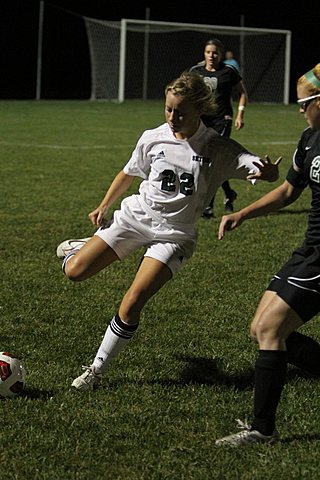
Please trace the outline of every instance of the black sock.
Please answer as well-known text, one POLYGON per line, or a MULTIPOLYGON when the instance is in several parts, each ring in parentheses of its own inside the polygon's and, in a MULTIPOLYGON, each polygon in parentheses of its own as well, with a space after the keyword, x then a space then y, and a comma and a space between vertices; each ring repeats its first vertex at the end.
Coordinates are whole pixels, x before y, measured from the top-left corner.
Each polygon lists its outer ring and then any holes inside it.
POLYGON ((230 198, 232 190, 230 185, 228 181, 226 181, 222 183, 222 187, 226 198, 230 198))
POLYGON ((257 430, 264 435, 272 435, 275 428, 275 422, 276 412, 284 385, 286 376, 287 364, 287 352, 275 350, 260 350, 255 367, 255 381, 254 404, 254 420, 251 426, 253 430, 257 430))
POLYGON ((208 206, 212 208, 213 208, 215 197, 214 195, 211 199, 211 200, 208 206))
POLYGON ((294 331, 288 337, 286 341, 286 345, 288 357, 288 363, 289 363, 305 371, 314 375, 320 375, 320 344, 311 338, 298 332, 294 331))

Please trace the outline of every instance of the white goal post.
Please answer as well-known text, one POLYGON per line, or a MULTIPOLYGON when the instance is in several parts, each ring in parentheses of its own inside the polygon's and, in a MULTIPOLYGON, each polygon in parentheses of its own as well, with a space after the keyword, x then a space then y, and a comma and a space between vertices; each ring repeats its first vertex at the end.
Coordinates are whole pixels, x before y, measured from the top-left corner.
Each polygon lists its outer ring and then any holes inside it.
POLYGON ((291 31, 285 30, 194 24, 144 20, 124 19, 119 22, 105 21, 84 17, 89 44, 91 67, 91 100, 115 100, 121 102, 127 99, 163 99, 164 89, 168 82, 203 59, 204 45, 209 38, 219 38, 226 48, 233 51, 235 57, 240 63, 241 72, 248 94, 250 102, 289 103, 290 62, 291 48, 291 31))

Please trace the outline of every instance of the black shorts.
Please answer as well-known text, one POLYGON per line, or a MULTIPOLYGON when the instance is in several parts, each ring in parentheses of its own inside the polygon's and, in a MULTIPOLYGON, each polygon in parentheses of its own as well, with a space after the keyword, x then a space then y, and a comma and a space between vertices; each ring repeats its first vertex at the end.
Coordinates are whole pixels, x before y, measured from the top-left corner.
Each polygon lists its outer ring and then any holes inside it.
POLYGON ((273 277, 267 289, 276 292, 301 318, 305 323, 320 312, 320 246, 306 246, 304 245, 292 253, 291 259, 285 263, 278 273, 273 277))

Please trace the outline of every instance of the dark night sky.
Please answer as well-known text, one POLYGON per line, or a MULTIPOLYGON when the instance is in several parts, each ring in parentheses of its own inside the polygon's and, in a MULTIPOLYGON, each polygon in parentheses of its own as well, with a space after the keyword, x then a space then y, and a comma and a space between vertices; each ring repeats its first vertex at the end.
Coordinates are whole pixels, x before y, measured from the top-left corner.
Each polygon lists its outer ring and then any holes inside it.
MULTIPOLYGON (((122 18, 145 19, 146 7, 150 7, 150 20, 220 25, 240 26, 240 19, 242 14, 246 27, 253 27, 292 30, 292 36, 290 101, 294 101, 296 79, 320 61, 319 23, 320 17, 320 1, 310 1, 301 2, 283 1, 242 1, 230 0, 199 2, 184 6, 182 2, 140 2, 136 1, 126 2, 107 0, 45 0, 45 11, 49 8, 58 12, 55 20, 59 22, 59 10, 51 8, 54 5, 90 17, 108 20, 118 20, 122 18)), ((0 63, 1 67, 0 84, 0 98, 35 98, 39 0, 0 0, 0 63)), ((83 32, 83 26, 73 28, 70 39, 79 55, 74 58, 64 57, 64 52, 58 53, 60 48, 56 49, 56 58, 52 58, 52 70, 56 64, 62 72, 64 62, 75 62, 75 69, 85 70, 82 64, 89 60, 80 58, 80 52, 87 52, 87 47, 83 32)), ((83 81, 79 91, 73 89, 75 97, 87 97, 89 89, 88 79, 83 74, 83 81)), ((47 89, 47 97, 59 97, 60 86, 58 76, 55 82, 55 88, 51 87, 47 89)), ((68 26, 63 24, 66 20, 64 13, 61 22, 61 31, 68 31, 68 26)), ((57 31, 56 43, 58 48, 59 36, 57 31)), ((48 69, 46 75, 54 74, 48 69)), ((64 83, 68 84, 68 79, 64 79, 64 83)))

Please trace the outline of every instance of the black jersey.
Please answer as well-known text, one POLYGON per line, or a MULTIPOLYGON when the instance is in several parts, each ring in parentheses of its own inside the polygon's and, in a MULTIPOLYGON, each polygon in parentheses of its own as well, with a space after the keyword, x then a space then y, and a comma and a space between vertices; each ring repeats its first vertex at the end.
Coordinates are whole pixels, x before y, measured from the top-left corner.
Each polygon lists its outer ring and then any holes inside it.
POLYGON ((203 76, 205 82, 210 85, 214 93, 217 109, 214 115, 207 116, 203 116, 204 122, 207 126, 214 126, 214 123, 220 121, 226 117, 233 117, 232 100, 232 90, 242 79, 238 71, 233 66, 224 64, 221 61, 219 69, 212 71, 208 71, 203 64, 201 64, 191 67, 190 72, 197 72, 202 78, 203 76))
POLYGON ((303 132, 293 157, 293 165, 289 170, 287 176, 287 181, 295 187, 302 188, 310 187, 312 195, 311 206, 309 213, 308 225, 306 233, 306 237, 305 241, 306 245, 320 246, 320 131, 309 127, 303 132))

